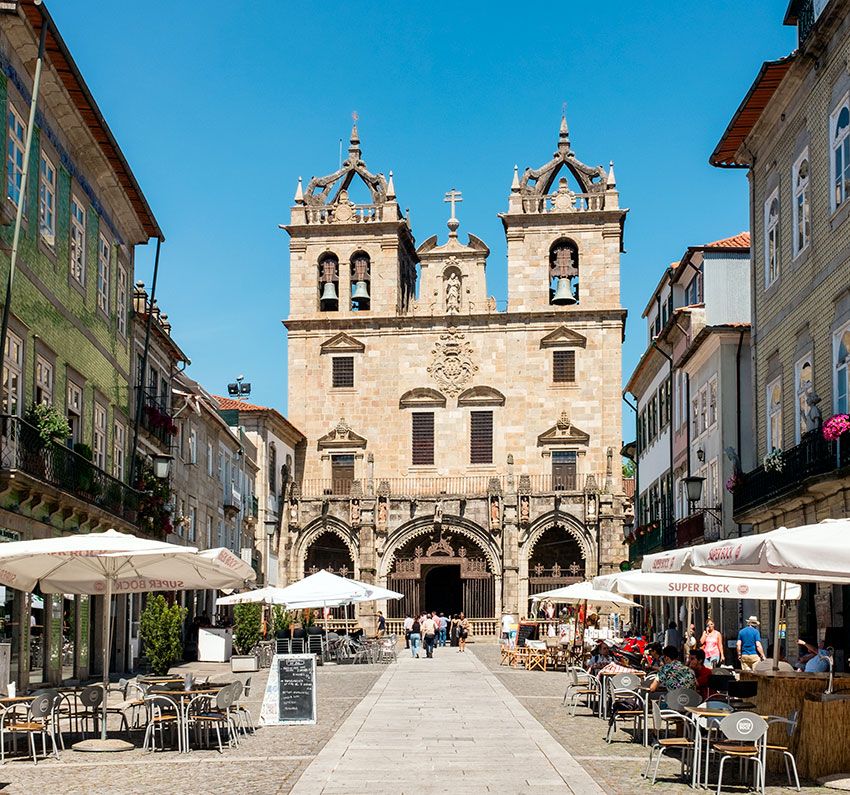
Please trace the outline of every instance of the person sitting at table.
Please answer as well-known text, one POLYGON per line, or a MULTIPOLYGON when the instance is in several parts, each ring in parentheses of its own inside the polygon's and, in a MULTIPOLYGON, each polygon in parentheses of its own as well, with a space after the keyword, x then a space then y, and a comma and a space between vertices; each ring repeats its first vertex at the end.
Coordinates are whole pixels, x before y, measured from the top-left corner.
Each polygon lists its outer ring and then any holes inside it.
POLYGON ((799 656, 798 666, 798 670, 811 673, 827 673, 830 667, 829 658, 829 653, 822 640, 815 646, 801 639, 797 642, 801 647, 801 653, 805 647, 807 653, 799 656))
POLYGON ((694 649, 689 652, 688 663, 688 667, 693 671, 696 681, 697 689, 703 699, 707 699, 709 695, 709 687, 708 683, 713 670, 705 665, 706 656, 704 651, 700 649, 694 649))
POLYGON ((658 671, 658 675, 650 685, 650 691, 654 692, 660 687, 670 690, 686 688, 696 689, 696 679, 694 673, 690 668, 680 661, 678 649, 674 646, 668 645, 662 651, 663 664, 658 671))
POLYGON ((594 650, 589 660, 589 670, 594 674, 609 664, 613 661, 608 645, 604 642, 600 642, 594 650))
POLYGON ((643 662, 645 670, 650 671, 656 671, 662 666, 662 652, 663 648, 660 643, 654 642, 645 646, 643 658, 643 662))

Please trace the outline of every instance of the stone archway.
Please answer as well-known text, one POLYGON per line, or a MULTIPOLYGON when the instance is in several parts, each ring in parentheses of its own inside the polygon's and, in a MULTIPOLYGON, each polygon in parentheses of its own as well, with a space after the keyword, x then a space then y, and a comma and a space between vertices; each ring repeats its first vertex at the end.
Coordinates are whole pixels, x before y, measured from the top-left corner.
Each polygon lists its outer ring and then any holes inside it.
POLYGON ((339 566, 348 566, 346 575, 359 579, 359 551, 357 541, 350 528, 343 522, 331 516, 324 516, 313 521, 305 527, 293 549, 292 570, 291 581, 299 580, 311 573, 310 567, 326 568, 331 565, 337 574, 339 566), (325 566, 318 564, 322 562, 321 547, 326 547, 325 566), (343 546, 348 552, 348 560, 344 559, 343 546))
POLYGON ((482 529, 461 518, 444 517, 442 527, 435 527, 432 519, 410 523, 394 533, 381 562, 381 579, 388 587, 406 595, 402 601, 387 603, 389 617, 400 618, 408 611, 435 610, 447 613, 463 610, 469 618, 495 618, 500 607, 501 573, 497 556, 486 539, 487 535, 482 529))

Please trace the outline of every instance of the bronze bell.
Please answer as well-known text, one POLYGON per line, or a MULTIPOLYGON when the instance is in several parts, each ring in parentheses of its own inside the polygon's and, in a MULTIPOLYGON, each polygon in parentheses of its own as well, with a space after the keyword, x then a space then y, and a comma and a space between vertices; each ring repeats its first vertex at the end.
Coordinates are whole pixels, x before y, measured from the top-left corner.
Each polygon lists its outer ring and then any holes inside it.
POLYGON ((556 291, 551 301, 552 304, 559 305, 571 305, 577 303, 572 291, 571 279, 564 277, 559 277, 557 283, 556 291))

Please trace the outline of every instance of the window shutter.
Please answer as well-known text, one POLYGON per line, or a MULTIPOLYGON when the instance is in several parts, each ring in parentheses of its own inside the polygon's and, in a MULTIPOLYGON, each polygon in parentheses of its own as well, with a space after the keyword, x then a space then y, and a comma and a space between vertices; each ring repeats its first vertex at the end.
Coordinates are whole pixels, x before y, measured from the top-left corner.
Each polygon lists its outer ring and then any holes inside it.
POLYGON ((417 412, 412 414, 412 465, 434 465, 434 412, 417 412))
POLYGON ((574 383, 576 379, 575 372, 575 351, 571 350, 555 350, 553 353, 553 383, 574 383))
POLYGON ((470 438, 470 460, 472 464, 481 463, 492 463, 493 459, 493 411, 471 411, 470 438))
POLYGON ((346 357, 334 357, 332 360, 332 383, 334 388, 354 388, 354 361, 353 357, 348 356, 346 357))

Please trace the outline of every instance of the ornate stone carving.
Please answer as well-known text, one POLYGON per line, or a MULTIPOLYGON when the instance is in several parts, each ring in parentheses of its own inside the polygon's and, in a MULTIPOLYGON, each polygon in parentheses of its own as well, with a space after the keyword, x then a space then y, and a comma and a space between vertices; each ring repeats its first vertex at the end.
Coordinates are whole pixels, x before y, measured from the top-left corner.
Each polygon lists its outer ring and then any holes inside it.
POLYGON ((438 500, 435 505, 434 514, 434 525, 441 525, 443 517, 443 505, 442 500, 438 500))
POLYGON ((529 495, 531 492, 531 488, 530 475, 526 474, 521 474, 519 477, 518 493, 525 495, 529 495))
POLYGON ((388 500, 384 497, 378 497, 376 524, 379 532, 386 532, 388 524, 388 517, 389 507, 388 500))
POLYGON ((445 305, 447 314, 456 314, 460 312, 461 298, 461 280, 456 272, 452 271, 448 278, 445 281, 445 305))
POLYGON ((444 392, 453 397, 459 394, 464 387, 478 370, 478 366, 474 363, 472 346, 461 331, 450 330, 440 336, 432 352, 432 363, 428 368, 428 372, 440 386, 444 392))
POLYGON ((519 506, 519 520, 521 526, 528 526, 530 522, 530 497, 526 494, 520 495, 519 506))
POLYGON ((490 527, 491 531, 497 531, 501 529, 501 523, 502 519, 501 514, 501 505, 499 496, 495 495, 490 497, 489 503, 490 523, 490 527))
POLYGON ((360 524, 361 516, 360 500, 354 499, 350 501, 350 522, 352 527, 356 527, 360 524))

